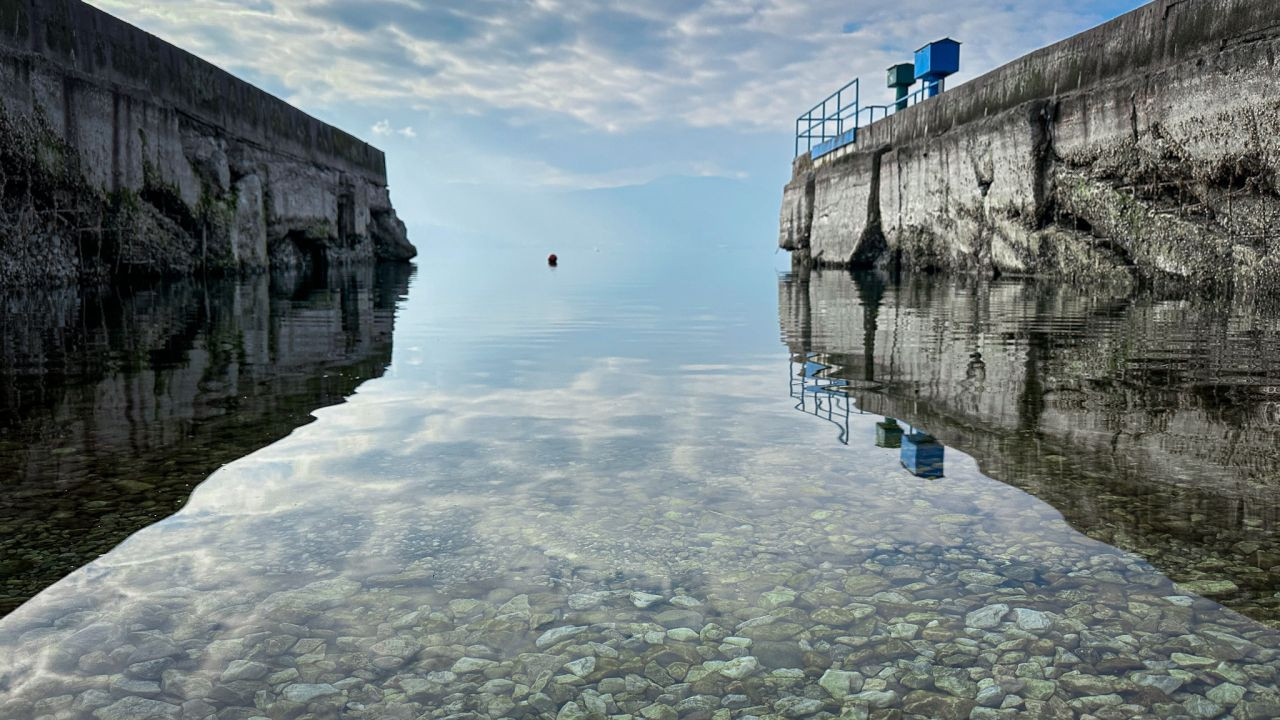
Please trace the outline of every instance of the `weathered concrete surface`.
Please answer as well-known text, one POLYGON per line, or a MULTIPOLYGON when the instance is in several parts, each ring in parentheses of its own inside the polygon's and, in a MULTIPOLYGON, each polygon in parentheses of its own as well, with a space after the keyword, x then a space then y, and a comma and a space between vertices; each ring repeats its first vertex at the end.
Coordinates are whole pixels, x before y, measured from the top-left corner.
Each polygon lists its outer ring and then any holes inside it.
POLYGON ((1108 293, 1045 282, 913 276, 897 283, 877 272, 801 271, 779 281, 779 314, 783 338, 795 354, 819 353, 819 361, 837 368, 830 376, 853 381, 858 409, 903 420, 975 459, 985 474, 1049 502, 1081 533, 1144 556, 1177 582, 1228 581, 1239 590, 1223 602, 1255 618, 1280 627, 1280 598, 1275 595, 1280 567, 1280 407, 1272 391, 1280 370, 1280 322, 1272 312, 1149 294, 1108 293))
POLYGON ((1271 0, 1158 0, 1100 27, 1034 53, 942 95, 865 128, 856 146, 820 159, 798 158, 784 196, 780 243, 799 263, 832 266, 889 266, 982 274, 1043 274, 1093 280, 1175 281, 1200 287, 1272 291, 1280 290, 1280 194, 1276 179, 1280 164, 1280 80, 1275 63, 1280 46, 1280 5, 1271 0))
POLYGON ((415 252, 390 202, 383 153, 180 49, 77 0, 0 0, 0 285, 94 278, 113 274, 182 275, 195 271, 250 272, 325 263, 411 258, 415 252))

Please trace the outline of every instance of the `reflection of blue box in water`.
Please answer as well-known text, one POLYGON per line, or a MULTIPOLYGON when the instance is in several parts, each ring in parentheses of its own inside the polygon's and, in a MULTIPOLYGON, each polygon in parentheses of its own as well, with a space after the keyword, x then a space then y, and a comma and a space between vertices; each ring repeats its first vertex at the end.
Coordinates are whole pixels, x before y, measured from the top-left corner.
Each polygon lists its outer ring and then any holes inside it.
POLYGON ((882 448, 889 448, 896 449, 901 447, 904 432, 901 426, 893 418, 888 418, 883 422, 876 424, 876 446, 882 448))
POLYGON ((940 478, 944 476, 944 463, 945 447, 932 436, 925 433, 916 432, 904 436, 900 456, 902 465, 915 476, 923 478, 940 478))

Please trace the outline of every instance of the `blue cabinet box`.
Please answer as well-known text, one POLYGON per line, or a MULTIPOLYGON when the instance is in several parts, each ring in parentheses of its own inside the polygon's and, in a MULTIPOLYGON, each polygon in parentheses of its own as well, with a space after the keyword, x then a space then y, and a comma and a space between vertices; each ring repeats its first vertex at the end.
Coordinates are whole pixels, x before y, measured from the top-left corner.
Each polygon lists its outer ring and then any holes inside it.
POLYGON ((903 437, 900 457, 902 465, 910 472, 917 477, 934 479, 944 477, 945 448, 936 438, 925 433, 913 432, 903 437))
POLYGON ((939 80, 959 71, 960 49, 960 43, 950 38, 945 38, 920 48, 915 54, 915 78, 926 80, 939 80))

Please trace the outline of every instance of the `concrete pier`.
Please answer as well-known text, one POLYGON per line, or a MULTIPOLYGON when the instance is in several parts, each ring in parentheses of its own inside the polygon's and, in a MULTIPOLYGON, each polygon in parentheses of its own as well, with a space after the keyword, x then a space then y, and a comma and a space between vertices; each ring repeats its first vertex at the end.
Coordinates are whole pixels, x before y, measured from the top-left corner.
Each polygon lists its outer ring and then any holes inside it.
POLYGON ((1200 288, 1273 292, 1280 288, 1280 199, 1275 178, 1280 165, 1280 92, 1275 60, 1280 49, 1280 6, 1271 0, 1158 0, 1099 27, 1026 56, 948 92, 861 129, 858 143, 814 161, 806 154, 796 159, 783 199, 779 244, 801 265, 939 270, 984 275, 1048 275, 1098 281, 1172 281, 1200 288))
POLYGON ((389 200, 384 153, 212 65, 141 30, 77 0, 0 0, 0 257, 0 285, 15 285, 90 279, 116 275, 187 275, 197 271, 240 273, 322 264, 410 258, 416 253, 389 200))

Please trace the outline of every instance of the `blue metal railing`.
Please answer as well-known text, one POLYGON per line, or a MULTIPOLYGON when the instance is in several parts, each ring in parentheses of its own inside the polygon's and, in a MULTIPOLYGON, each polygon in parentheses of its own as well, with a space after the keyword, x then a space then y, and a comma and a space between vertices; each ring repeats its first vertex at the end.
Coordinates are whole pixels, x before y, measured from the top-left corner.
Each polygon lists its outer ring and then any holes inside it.
POLYGON ((795 156, 801 155, 801 147, 815 159, 848 145, 857 143, 857 130, 900 111, 930 98, 928 84, 890 104, 861 106, 859 98, 860 88, 859 80, 855 79, 796 119, 795 156))
POLYGON ((841 145, 856 141, 857 117, 859 113, 859 98, 860 84, 858 79, 854 79, 796 119, 796 133, 795 154, 799 156, 802 141, 807 152, 813 153, 816 148, 824 148, 822 155, 841 145), (846 131, 846 123, 850 127, 846 131))

